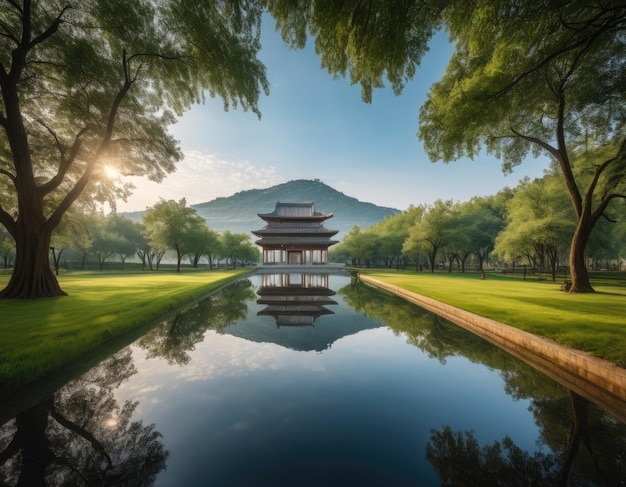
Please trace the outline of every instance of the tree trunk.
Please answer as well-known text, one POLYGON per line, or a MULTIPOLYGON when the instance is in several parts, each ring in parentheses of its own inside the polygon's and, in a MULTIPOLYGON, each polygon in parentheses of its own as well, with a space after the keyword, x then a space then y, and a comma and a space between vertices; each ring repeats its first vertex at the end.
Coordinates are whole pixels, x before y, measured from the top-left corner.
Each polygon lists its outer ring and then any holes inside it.
POLYGON ((556 246, 550 245, 547 250, 548 257, 550 262, 551 280, 556 283, 556 274, 558 259, 558 251, 556 246))
POLYGON ((566 449, 564 453, 561 468, 557 478, 557 486, 567 486, 571 469, 578 453, 581 441, 587 449, 590 457, 597 473, 601 471, 600 470, 595 453, 592 448, 590 437, 590 432, 588 422, 588 401, 574 392, 570 390, 570 396, 573 414, 566 449))
POLYGON ((436 256, 436 252, 432 252, 434 253, 428 253, 428 259, 430 263, 430 267, 429 271, 432 273, 434 273, 435 263, 436 256))
POLYGON ((31 299, 62 296, 67 295, 60 287, 56 278, 50 266, 49 255, 51 236, 51 230, 46 229, 43 225, 35 223, 29 220, 25 221, 22 215, 17 223, 16 248, 15 265, 10 279, 4 290, 0 291, 0 298, 10 298, 31 299))
POLYGON ((571 287, 568 293, 592 293, 594 290, 590 283, 584 254, 586 246, 590 236, 591 231, 585 218, 581 217, 573 236, 570 250, 569 261, 571 283, 571 287))

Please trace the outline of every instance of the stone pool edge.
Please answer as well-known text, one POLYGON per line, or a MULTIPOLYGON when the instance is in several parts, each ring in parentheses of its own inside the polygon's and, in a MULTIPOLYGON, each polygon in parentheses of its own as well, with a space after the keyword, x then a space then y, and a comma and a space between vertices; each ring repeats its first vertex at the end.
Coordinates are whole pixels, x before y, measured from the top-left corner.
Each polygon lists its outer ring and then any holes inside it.
POLYGON ((437 314, 483 338, 530 364, 563 385, 596 404, 626 422, 626 370, 609 361, 592 356, 587 353, 561 345, 547 339, 438 301, 362 274, 358 274, 358 278, 362 282, 392 293, 437 314))

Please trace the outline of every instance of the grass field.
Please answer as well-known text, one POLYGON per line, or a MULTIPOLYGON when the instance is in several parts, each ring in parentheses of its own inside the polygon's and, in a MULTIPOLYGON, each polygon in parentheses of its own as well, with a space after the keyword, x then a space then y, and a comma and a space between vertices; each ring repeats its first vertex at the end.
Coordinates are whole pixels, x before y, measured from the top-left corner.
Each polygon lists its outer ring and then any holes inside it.
MULTIPOLYGON (((168 312, 206 294, 247 271, 243 270, 196 271, 179 273, 168 271, 124 273, 72 273, 59 276, 60 287, 70 296, 37 300, 0 300, 0 393, 10 390, 45 374, 99 347, 113 339, 133 331, 168 312)), ((0 287, 4 287, 9 276, 0 276, 0 287)))
POLYGON ((488 273, 486 280, 480 280, 477 273, 419 273, 407 271, 358 269, 367 275, 417 293, 498 321, 608 360, 626 368, 626 272, 592 273, 592 284, 597 292, 592 294, 579 294, 571 295, 560 291, 560 282, 530 279, 523 280, 518 277, 504 276, 499 273, 488 273))

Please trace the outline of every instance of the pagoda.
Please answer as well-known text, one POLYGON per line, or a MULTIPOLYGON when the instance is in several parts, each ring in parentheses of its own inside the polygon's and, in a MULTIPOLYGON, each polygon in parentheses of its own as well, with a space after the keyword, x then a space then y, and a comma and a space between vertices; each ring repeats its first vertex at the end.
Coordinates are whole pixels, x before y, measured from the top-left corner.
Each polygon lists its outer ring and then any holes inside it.
POLYGON ((328 264, 328 247, 339 242, 331 239, 339 230, 327 230, 323 225, 324 221, 332 217, 333 213, 320 213, 315 211, 314 203, 285 203, 277 202, 274 212, 257 215, 267 223, 263 228, 252 233, 261 239, 254 242, 262 247, 263 265, 291 265, 328 264))

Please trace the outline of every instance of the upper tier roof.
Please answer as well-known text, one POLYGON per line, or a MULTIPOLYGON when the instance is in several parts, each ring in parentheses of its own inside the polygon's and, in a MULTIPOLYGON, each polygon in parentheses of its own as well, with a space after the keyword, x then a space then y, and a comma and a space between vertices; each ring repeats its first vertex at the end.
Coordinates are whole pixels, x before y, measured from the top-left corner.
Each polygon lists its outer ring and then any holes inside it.
POLYGON ((270 213, 258 214, 259 217, 267 221, 279 219, 311 219, 320 221, 332 217, 333 213, 327 213, 325 214, 315 211, 314 203, 285 203, 277 202, 274 211, 270 213))

